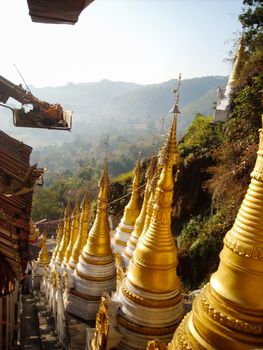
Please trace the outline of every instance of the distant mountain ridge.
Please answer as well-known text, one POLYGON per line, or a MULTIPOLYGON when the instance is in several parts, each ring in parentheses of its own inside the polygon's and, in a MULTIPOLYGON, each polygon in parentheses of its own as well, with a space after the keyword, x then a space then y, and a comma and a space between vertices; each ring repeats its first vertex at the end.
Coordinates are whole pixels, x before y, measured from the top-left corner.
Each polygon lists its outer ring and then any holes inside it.
MULTIPOLYGON (((71 134, 44 130, 13 128, 9 120, 5 130, 12 135, 35 147, 46 145, 56 145, 75 138, 77 134, 86 135, 93 140, 99 137, 101 133, 109 131, 112 133, 127 129, 138 130, 138 123, 143 129, 153 133, 156 132, 162 116, 167 115, 174 102, 174 96, 171 90, 177 87, 177 80, 173 79, 160 84, 143 85, 118 81, 116 82, 105 79, 99 82, 81 83, 69 83, 63 86, 39 88, 30 87, 35 96, 51 103, 60 103, 67 110, 73 110, 73 128, 71 134)), ((227 77, 217 76, 204 77, 182 80, 180 92, 180 106, 181 114, 178 123, 178 133, 180 138, 197 113, 211 114, 217 87, 226 85, 227 77)))

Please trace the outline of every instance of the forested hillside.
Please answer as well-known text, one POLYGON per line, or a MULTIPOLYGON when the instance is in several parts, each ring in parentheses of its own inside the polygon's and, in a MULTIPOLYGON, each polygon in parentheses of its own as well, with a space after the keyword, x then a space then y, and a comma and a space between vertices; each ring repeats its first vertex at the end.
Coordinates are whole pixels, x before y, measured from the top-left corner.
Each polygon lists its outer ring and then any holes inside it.
POLYGON ((261 1, 250 1, 244 0, 244 12, 239 16, 244 32, 245 51, 241 69, 233 94, 232 112, 226 123, 218 126, 212 126, 207 119, 200 117, 195 120, 179 147, 181 154, 181 181, 177 182, 176 204, 183 196, 185 186, 184 176, 195 170, 195 180, 191 178, 193 191, 184 201, 185 205, 180 216, 174 219, 174 233, 178 236, 179 258, 179 270, 186 288, 195 289, 207 280, 209 276, 217 267, 219 259, 219 253, 223 244, 223 237, 233 224, 238 210, 246 192, 250 179, 250 174, 254 166, 258 144, 258 129, 262 127, 263 87, 263 33, 262 28, 263 6, 261 1))
MULTIPOLYGON (((171 80, 161 84, 149 85, 141 85, 123 82, 114 82, 106 80, 94 83, 68 84, 64 86, 41 88, 30 87, 35 96, 50 102, 61 103, 65 109, 73 111, 73 127, 71 133, 62 132, 60 133, 46 130, 22 128, 14 128, 12 124, 11 111, 1 110, 3 130, 23 141, 28 143, 40 152, 33 158, 45 162, 45 155, 50 148, 38 149, 43 146, 58 146, 66 142, 65 148, 77 149, 80 142, 85 143, 84 148, 91 143, 95 144, 99 142, 101 137, 109 132, 111 137, 120 137, 129 138, 129 143, 136 143, 141 136, 145 139, 145 135, 160 135, 162 117, 167 115, 174 101, 172 90, 177 86, 177 80, 171 80)), ((182 80, 180 104, 182 115, 178 123, 178 133, 180 138, 191 122, 196 112, 205 113, 211 113, 216 94, 216 90, 218 86, 224 87, 226 83, 226 78, 214 76, 182 80)), ((56 151, 61 152, 53 147, 47 158, 50 159, 56 151)), ((65 169, 70 165, 67 161, 65 169)), ((75 167, 74 161, 70 166, 75 167)), ((68 157, 66 151, 64 157, 68 157)), ((14 101, 10 100, 9 105, 14 101)))

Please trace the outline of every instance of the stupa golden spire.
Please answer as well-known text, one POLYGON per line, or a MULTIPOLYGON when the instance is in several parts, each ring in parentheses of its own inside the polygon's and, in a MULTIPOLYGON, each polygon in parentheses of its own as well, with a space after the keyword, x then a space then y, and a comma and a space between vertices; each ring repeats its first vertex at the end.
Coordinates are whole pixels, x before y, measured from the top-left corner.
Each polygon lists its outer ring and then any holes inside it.
POLYGON ((68 199, 67 205, 65 209, 64 220, 63 232, 63 236, 59 246, 58 252, 56 256, 56 263, 59 265, 61 265, 63 261, 66 251, 69 242, 70 236, 70 202, 68 199))
POLYGON ((30 243, 34 243, 38 238, 38 232, 35 228, 33 222, 33 221, 30 217, 30 225, 29 240, 30 243))
POLYGON ((141 167, 140 158, 139 159, 134 170, 134 176, 133 180, 131 197, 129 201, 124 210, 123 216, 117 228, 113 238, 113 243, 114 249, 117 253, 121 254, 124 250, 131 233, 133 231, 135 222, 137 218, 140 213, 141 206, 140 193, 139 191, 140 185, 141 167))
POLYGON ((244 40, 243 36, 242 36, 239 43, 237 53, 236 55, 234 64, 228 81, 225 94, 231 93, 234 86, 237 80, 242 62, 243 61, 244 51, 244 40))
POLYGON ((53 252, 52 257, 52 261, 55 261, 55 259, 57 255, 59 248, 63 235, 63 227, 61 222, 59 222, 57 227, 56 234, 57 235, 56 240, 56 246, 53 252))
POLYGON ((180 283, 176 273, 177 261, 177 253, 175 243, 171 231, 171 209, 173 194, 174 183, 173 172, 173 166, 176 162, 177 158, 176 133, 176 117, 174 116, 171 129, 163 152, 164 163, 157 186, 156 193, 156 201, 154 206, 150 225, 146 233, 138 243, 133 256, 133 260, 128 272, 128 278, 132 284, 144 289, 157 293, 167 292, 178 289, 180 283))
POLYGON ((103 173, 99 184, 100 188, 97 203, 97 208, 95 220, 88 234, 88 238, 80 256, 74 271, 75 289, 71 291, 69 298, 67 311, 87 320, 91 320, 95 319, 96 314, 99 304, 100 298, 103 292, 110 292, 114 290, 116 282, 116 272, 113 253, 110 244, 110 232, 107 212, 109 188, 109 181, 107 163, 106 159, 103 173))
POLYGON ((220 254, 220 263, 218 269, 211 277, 210 282, 202 289, 201 294, 195 298, 192 312, 187 315, 176 332, 173 340, 169 345, 169 349, 232 349, 236 350, 251 349, 258 349, 263 347, 263 300, 262 296, 263 286, 263 129, 259 129, 260 139, 256 163, 251 176, 251 181, 232 228, 227 233, 224 239, 224 247, 220 254))
POLYGON ((112 254, 110 243, 110 233, 109 229, 107 213, 107 209, 109 189, 109 184, 108 171, 106 163, 105 164, 104 171, 100 181, 100 189, 98 197, 97 206, 96 216, 94 222, 90 231, 89 232, 87 242, 83 249, 82 256, 85 255, 89 256, 104 257, 111 256, 112 254))
POLYGON ((145 220, 147 211, 147 206, 151 193, 151 182, 156 170, 157 161, 157 157, 153 156, 151 159, 148 169, 146 173, 146 180, 147 178, 145 189, 143 203, 140 214, 137 218, 134 226, 134 230, 132 232, 122 256, 125 263, 125 267, 127 267, 130 259, 136 246, 138 240, 141 234, 144 227, 145 220))
POLYGON ((69 244, 68 244, 63 262, 66 267, 68 263, 75 243, 78 235, 79 227, 79 211, 78 202, 76 198, 72 215, 73 217, 71 221, 71 228, 69 244))
POLYGON ((157 162, 157 168, 153 176, 153 177, 149 183, 149 187, 150 195, 147 205, 146 211, 146 215, 144 223, 143 229, 139 238, 140 239, 142 238, 147 231, 149 227, 151 220, 153 209, 155 201, 155 196, 157 185, 158 180, 160 175, 160 168, 157 162))
POLYGON ((73 271, 75 267, 78 262, 78 260, 83 248, 86 243, 88 234, 89 214, 89 208, 87 191, 86 190, 81 206, 81 211, 79 229, 78 236, 72 251, 68 266, 73 271))
POLYGON ((48 252, 46 244, 47 239, 46 226, 47 225, 44 225, 44 229, 42 239, 42 248, 39 253, 37 261, 39 265, 48 265, 50 262, 49 252, 48 252))
POLYGON ((148 341, 152 339, 157 338, 163 341, 169 341, 172 337, 174 331, 183 316, 183 308, 180 290, 180 282, 176 272, 177 264, 177 251, 174 239, 171 230, 171 215, 174 183, 173 172, 173 167, 177 160, 176 129, 176 113, 174 113, 172 125, 166 141, 165 145, 162 149, 162 168, 157 185, 152 215, 149 227, 144 235, 140 237, 129 263, 127 276, 123 281, 119 293, 119 299, 122 305, 118 320, 123 338, 120 345, 127 349, 145 349, 148 341))

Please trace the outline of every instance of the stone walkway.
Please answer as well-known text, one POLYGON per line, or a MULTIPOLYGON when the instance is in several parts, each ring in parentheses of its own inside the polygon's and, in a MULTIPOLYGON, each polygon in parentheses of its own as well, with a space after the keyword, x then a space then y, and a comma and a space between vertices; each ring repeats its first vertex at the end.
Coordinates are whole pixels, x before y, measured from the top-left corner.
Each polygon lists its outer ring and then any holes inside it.
POLYGON ((45 304, 41 303, 38 295, 28 294, 30 295, 23 295, 23 312, 21 316, 21 350, 64 350, 64 348, 58 341, 54 329, 54 320, 47 307, 45 304))
POLYGON ((23 295, 22 299, 23 307, 23 311, 21 317, 21 350, 42 350, 41 346, 39 328, 38 317, 33 294, 29 294, 27 295, 23 295))

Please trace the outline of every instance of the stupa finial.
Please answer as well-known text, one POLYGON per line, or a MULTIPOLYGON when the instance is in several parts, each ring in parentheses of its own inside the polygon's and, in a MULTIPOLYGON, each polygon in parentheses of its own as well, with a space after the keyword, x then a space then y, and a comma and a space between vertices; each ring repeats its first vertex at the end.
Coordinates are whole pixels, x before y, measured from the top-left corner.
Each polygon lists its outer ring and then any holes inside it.
POLYGON ((63 261, 69 241, 70 237, 70 225, 71 221, 70 214, 70 199, 68 198, 67 204, 65 209, 64 220, 63 231, 63 235, 59 248, 56 258, 56 263, 59 265, 61 265, 63 261))
POLYGON ((42 239, 42 248, 40 252, 39 253, 38 258, 37 260, 38 264, 43 265, 48 265, 50 263, 50 259, 46 244, 47 238, 46 225, 45 223, 44 227, 42 239))

